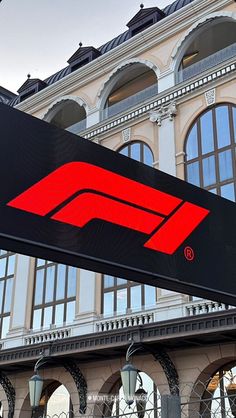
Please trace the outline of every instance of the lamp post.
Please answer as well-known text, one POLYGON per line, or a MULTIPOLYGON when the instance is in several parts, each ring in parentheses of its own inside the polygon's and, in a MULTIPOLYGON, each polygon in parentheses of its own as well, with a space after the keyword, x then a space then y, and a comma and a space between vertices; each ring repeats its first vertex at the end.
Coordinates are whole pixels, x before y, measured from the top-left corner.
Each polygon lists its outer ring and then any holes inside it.
POLYGON ((38 407, 39 406, 42 393, 43 385, 44 381, 43 380, 40 376, 38 372, 38 367, 43 357, 44 356, 41 356, 36 363, 34 367, 34 374, 29 380, 29 388, 30 404, 32 409, 34 409, 38 407))
POLYGON ((126 353, 126 364, 121 370, 121 377, 124 394, 125 401, 130 408, 136 398, 136 405, 138 416, 138 418, 142 418, 144 417, 147 400, 147 392, 143 388, 143 382, 140 374, 138 369, 130 363, 130 358, 136 351, 140 349, 140 347, 133 348, 134 342, 132 342, 128 349, 126 353), (139 381, 140 385, 139 389, 135 392, 137 381, 139 381))

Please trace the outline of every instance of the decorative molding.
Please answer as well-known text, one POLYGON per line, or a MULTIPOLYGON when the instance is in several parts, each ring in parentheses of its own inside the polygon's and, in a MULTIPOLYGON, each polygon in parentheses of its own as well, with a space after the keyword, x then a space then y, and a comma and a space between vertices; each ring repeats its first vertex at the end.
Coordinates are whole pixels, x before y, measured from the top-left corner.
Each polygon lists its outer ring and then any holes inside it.
POLYGON ((73 101, 77 103, 80 106, 84 107, 86 112, 86 116, 88 113, 88 109, 89 109, 88 105, 84 100, 79 97, 71 95, 64 95, 66 96, 59 97, 52 102, 45 112, 41 115, 41 119, 46 121, 50 121, 54 115, 53 112, 54 109, 57 110, 57 106, 61 104, 65 101, 73 101))
POLYGON ((205 91, 205 96, 206 104, 207 106, 211 106, 211 105, 215 104, 216 98, 216 90, 215 88, 210 90, 209 89, 206 93, 205 91))
POLYGON ((214 71, 189 82, 188 84, 185 84, 174 90, 164 95, 158 95, 154 100, 134 109, 136 110, 129 111, 121 116, 109 120, 108 122, 86 132, 83 136, 87 139, 91 139, 95 136, 103 134, 127 122, 147 114, 150 113, 150 110, 157 110, 164 104, 169 103, 189 94, 223 77, 235 72, 236 68, 236 62, 233 62, 222 67, 214 71))
POLYGON ((171 396, 172 395, 179 396, 179 378, 178 373, 175 366, 173 362, 166 351, 162 348, 158 348, 158 350, 153 354, 155 358, 160 364, 166 376, 169 386, 171 396))
POLYGON ((123 143, 126 143, 130 141, 131 139, 131 128, 129 128, 131 127, 127 128, 122 131, 122 135, 123 143))
POLYGON ((156 122, 159 125, 157 126, 161 126, 163 120, 167 118, 171 121, 173 121, 174 118, 177 114, 177 107, 175 102, 173 102, 166 106, 162 106, 156 111, 151 111, 150 114, 150 121, 154 123, 156 122))
POLYGON ((76 385, 78 392, 79 396, 80 404, 79 410, 80 414, 85 414, 87 407, 87 383, 82 373, 77 365, 74 361, 70 360, 66 360, 63 364, 65 369, 70 373, 76 385))
POLYGON ((12 418, 14 417, 15 405, 15 399, 16 395, 15 394, 15 390, 12 384, 6 375, 1 371, 0 374, 0 384, 2 387, 6 395, 8 402, 8 418, 12 418))

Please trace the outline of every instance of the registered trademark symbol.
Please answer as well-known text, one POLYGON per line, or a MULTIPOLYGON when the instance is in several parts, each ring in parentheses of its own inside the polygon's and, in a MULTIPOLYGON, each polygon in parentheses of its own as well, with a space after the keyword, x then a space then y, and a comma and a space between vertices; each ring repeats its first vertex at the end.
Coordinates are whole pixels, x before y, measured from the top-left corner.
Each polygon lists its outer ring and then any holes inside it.
POLYGON ((187 246, 186 248, 185 246, 184 253, 185 258, 189 261, 193 261, 195 256, 193 249, 191 247, 187 246))

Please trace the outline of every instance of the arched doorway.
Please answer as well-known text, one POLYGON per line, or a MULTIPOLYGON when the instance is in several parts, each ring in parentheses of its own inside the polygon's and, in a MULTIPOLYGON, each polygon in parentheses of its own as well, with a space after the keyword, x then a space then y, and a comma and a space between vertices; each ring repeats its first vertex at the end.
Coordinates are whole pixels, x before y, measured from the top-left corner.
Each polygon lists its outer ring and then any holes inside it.
POLYGON ((32 418, 74 418, 73 408, 69 392, 64 385, 57 381, 52 381, 54 382, 47 383, 43 390, 41 398, 39 407, 32 414, 32 418))

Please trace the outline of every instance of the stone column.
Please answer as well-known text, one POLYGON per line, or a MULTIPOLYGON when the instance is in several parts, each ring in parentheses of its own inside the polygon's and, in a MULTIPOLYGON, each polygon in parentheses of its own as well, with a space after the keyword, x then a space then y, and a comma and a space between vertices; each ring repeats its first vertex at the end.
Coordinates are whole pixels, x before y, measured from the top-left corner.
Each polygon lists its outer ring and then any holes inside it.
POLYGON ((96 273, 88 270, 80 269, 79 276, 78 296, 78 300, 75 319, 75 326, 72 331, 73 335, 77 335, 88 334, 94 332, 94 325, 97 318, 96 307, 96 290, 97 286, 96 277, 96 273))
POLYGON ((33 278, 33 274, 34 260, 29 257, 24 255, 18 254, 16 257, 16 265, 15 270, 13 291, 12 310, 10 328, 7 338, 4 343, 4 348, 9 348, 22 345, 23 340, 23 336, 30 327, 30 323, 32 304, 33 278))

